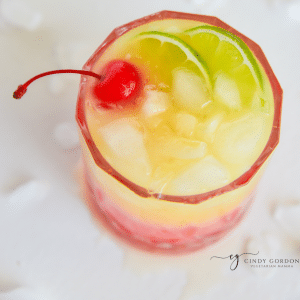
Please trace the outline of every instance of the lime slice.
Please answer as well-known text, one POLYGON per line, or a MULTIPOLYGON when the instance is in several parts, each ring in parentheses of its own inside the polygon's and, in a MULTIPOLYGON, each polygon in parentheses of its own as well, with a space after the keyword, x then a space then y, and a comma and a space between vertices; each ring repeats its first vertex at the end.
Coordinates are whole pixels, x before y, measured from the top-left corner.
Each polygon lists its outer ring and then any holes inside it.
POLYGON ((208 90, 211 90, 211 81, 209 71, 206 63, 200 55, 190 46, 185 42, 176 36, 167 33, 155 31, 141 33, 135 37, 135 41, 139 44, 139 55, 143 61, 147 61, 151 69, 150 73, 156 74, 162 82, 170 86, 172 85, 173 76, 172 73, 176 68, 182 68, 191 71, 201 77, 208 90))
MULTIPOLYGON (((225 74, 237 84, 242 103, 247 106, 250 106, 255 92, 259 90, 263 91, 264 86, 262 74, 259 66, 254 56, 245 43, 241 39, 224 29, 208 25, 203 25, 188 30, 184 32, 186 36, 182 37, 206 62, 212 77, 216 81, 219 74, 225 74)), ((228 102, 226 99, 224 102, 228 102)))

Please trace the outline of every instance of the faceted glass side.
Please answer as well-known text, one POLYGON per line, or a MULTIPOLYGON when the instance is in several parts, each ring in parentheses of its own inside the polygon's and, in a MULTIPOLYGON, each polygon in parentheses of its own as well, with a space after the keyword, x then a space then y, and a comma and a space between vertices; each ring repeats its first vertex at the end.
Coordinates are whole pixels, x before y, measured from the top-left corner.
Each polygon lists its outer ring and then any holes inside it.
POLYGON ((156 20, 171 19, 194 20, 223 28, 237 36, 244 41, 264 69, 271 86, 274 102, 274 116, 272 130, 268 141, 264 149, 250 169, 228 185, 218 189, 201 194, 189 196, 177 196, 151 193, 146 189, 132 182, 123 176, 108 163, 94 143, 88 128, 85 112, 85 98, 87 94, 87 77, 82 75, 76 111, 76 119, 81 133, 84 158, 84 172, 86 196, 91 210, 105 221, 113 231, 130 243, 146 250, 173 253, 180 253, 193 251, 204 247, 218 240, 236 225, 247 210, 253 199, 255 188, 263 172, 266 163, 279 141, 281 111, 282 101, 282 90, 264 54, 258 45, 231 27, 215 17, 166 11, 162 11, 124 25, 115 29, 100 46, 84 66, 84 70, 91 70, 109 46, 122 35, 139 26, 156 20))

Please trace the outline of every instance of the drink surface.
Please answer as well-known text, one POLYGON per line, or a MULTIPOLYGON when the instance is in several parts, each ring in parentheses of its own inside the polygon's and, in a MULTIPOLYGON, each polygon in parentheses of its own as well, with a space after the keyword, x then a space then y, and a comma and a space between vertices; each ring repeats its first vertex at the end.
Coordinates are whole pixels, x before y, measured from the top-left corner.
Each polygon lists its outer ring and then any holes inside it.
POLYGON ((131 30, 116 40, 105 52, 94 66, 93 71, 101 74, 109 62, 118 59, 130 62, 139 70, 143 83, 142 92, 132 105, 107 109, 100 106, 93 92, 94 80, 89 80, 85 104, 87 124, 93 140, 103 156, 119 173, 134 183, 148 189, 150 192, 171 195, 193 195, 208 192, 226 185, 235 180, 250 168, 259 156, 268 141, 272 127, 274 114, 273 96, 269 82, 262 67, 242 41, 223 29, 199 22, 187 20, 165 20, 151 22, 131 30))

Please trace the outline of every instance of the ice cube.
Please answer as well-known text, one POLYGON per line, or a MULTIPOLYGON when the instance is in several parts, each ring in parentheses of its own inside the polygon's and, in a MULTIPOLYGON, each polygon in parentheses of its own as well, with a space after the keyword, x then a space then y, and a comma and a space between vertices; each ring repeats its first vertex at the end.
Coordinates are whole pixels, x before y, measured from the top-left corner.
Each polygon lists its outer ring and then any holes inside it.
POLYGON ((249 113, 234 121, 221 124, 216 134, 213 147, 215 152, 220 157, 229 163, 244 165, 252 164, 257 157, 264 146, 264 143, 267 139, 266 121, 264 115, 260 114, 249 113))
POLYGON ((196 117, 190 114, 182 112, 178 113, 177 112, 173 118, 173 122, 175 131, 177 134, 187 138, 191 136, 193 133, 195 129, 196 125, 198 121, 196 117))
POLYGON ((235 109, 236 110, 240 109, 242 104, 241 103, 240 95, 237 84, 234 80, 229 78, 226 74, 222 73, 220 73, 217 77, 215 82, 214 89, 214 98, 225 105, 231 109, 235 109))
POLYGON ((156 130, 156 129, 159 125, 163 123, 163 118, 161 116, 157 115, 158 116, 154 116, 150 118, 144 119, 146 127, 147 127, 151 130, 156 130))
POLYGON ((219 188, 229 183, 230 176, 226 168, 215 158, 211 155, 209 155, 195 163, 190 164, 186 169, 176 176, 167 185, 165 189, 165 193, 180 195, 189 195, 202 193, 219 188))
POLYGON ((174 97, 174 101, 181 109, 186 111, 192 114, 201 112, 204 106, 206 106, 210 101, 210 96, 207 88, 204 82, 201 77, 194 73, 188 70, 182 69, 176 69, 173 74, 173 82, 172 93, 174 97))
POLYGON ((300 204, 295 204, 293 205, 279 205, 276 209, 274 215, 275 220, 277 221, 290 236, 298 240, 300 240, 300 217, 299 219, 300 213, 300 204))
POLYGON ((123 175, 138 184, 145 185, 150 174, 151 168, 147 151, 145 145, 143 132, 139 128, 138 122, 129 118, 120 118, 104 126, 99 128, 99 133, 103 138, 107 148, 106 150, 109 162, 123 175))
POLYGON ((151 150, 159 157, 169 158, 184 159, 193 159, 202 158, 206 153, 206 143, 201 141, 189 139, 184 137, 177 136, 168 125, 161 125, 156 129, 154 134, 151 139, 151 150))
POLYGON ((28 182, 19 186, 9 195, 8 200, 6 204, 7 208, 12 212, 16 212, 22 209, 31 204, 38 203, 36 202, 42 201, 45 199, 49 192, 49 185, 48 183, 41 180, 32 180, 28 182))
POLYGON ((8 23, 26 30, 32 31, 38 28, 42 20, 42 16, 40 12, 30 7, 30 5, 26 1, 18 0, 2 0, 0 3, 0 10, 3 17, 8 23))
POLYGON ((203 123, 198 123, 195 130, 195 136, 199 139, 203 139, 207 141, 208 142, 213 142, 215 137, 216 132, 219 127, 225 116, 225 114, 223 113, 219 113, 213 116, 203 123))
POLYGON ((168 162, 164 161, 160 163, 156 169, 153 172, 149 186, 149 190, 155 193, 163 193, 164 189, 164 188, 174 175, 175 170, 181 167, 177 162, 173 160, 172 162, 168 162))
POLYGON ((143 150, 145 150, 142 131, 137 130, 138 124, 133 121, 126 118, 122 118, 114 121, 106 125, 99 129, 106 143, 110 149, 115 155, 119 157, 123 157, 134 158, 136 154, 140 153, 143 150))
POLYGON ((65 122, 56 126, 55 130, 54 131, 55 141, 64 149, 69 149, 77 147, 79 144, 79 139, 77 130, 76 125, 69 122, 65 122))
POLYGON ((155 144, 157 155, 162 156, 170 157, 180 159, 196 159, 201 158, 205 155, 207 150, 207 146, 205 142, 201 141, 188 139, 186 138, 177 136, 173 134, 168 134, 161 136, 156 140, 155 139, 155 144))
POLYGON ((151 127, 157 127, 158 124, 162 121, 161 114, 165 112, 171 105, 169 97, 167 93, 155 90, 146 90, 145 100, 141 109, 142 114, 145 120, 147 125, 151 127))

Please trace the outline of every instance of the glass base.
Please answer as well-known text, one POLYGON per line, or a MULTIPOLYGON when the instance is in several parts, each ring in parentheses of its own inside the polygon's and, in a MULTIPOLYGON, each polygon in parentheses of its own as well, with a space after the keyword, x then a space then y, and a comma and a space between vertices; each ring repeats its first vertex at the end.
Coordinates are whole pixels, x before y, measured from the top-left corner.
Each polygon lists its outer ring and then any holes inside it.
POLYGON ((149 252, 161 254, 183 254, 192 252, 209 246, 220 240, 242 220, 245 214, 249 209, 253 201, 255 194, 255 190, 237 207, 212 222, 208 222, 199 224, 190 224, 183 226, 174 226, 159 224, 151 224, 127 213, 108 200, 104 192, 97 187, 93 188, 93 183, 87 173, 85 173, 85 196, 87 204, 93 215, 96 219, 110 231, 127 243, 135 247, 149 252))

